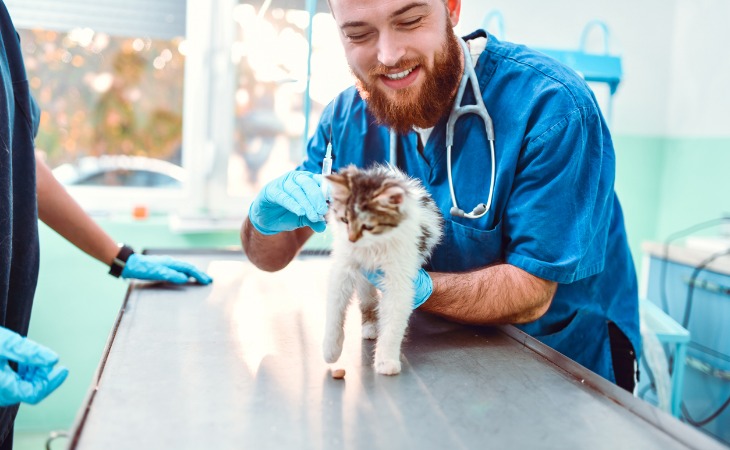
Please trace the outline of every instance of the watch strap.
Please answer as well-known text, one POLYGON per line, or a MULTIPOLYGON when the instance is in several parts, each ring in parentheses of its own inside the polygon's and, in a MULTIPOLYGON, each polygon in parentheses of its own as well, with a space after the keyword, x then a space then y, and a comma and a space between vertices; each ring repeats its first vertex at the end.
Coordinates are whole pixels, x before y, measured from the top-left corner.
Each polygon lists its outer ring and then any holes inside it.
POLYGON ((134 250, 130 247, 126 245, 122 245, 118 253, 111 263, 110 266, 109 274, 113 276, 118 278, 121 274, 125 266, 127 261, 132 254, 134 254, 134 250))

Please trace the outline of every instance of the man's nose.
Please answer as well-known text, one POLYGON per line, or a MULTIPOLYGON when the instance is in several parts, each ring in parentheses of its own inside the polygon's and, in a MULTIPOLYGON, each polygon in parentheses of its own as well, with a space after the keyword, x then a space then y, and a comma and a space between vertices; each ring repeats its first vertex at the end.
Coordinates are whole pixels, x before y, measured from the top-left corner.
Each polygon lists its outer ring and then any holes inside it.
POLYGON ((378 58, 379 62, 388 67, 396 67, 399 62, 404 56, 406 52, 404 43, 399 38, 397 33, 390 31, 380 32, 378 43, 378 58))

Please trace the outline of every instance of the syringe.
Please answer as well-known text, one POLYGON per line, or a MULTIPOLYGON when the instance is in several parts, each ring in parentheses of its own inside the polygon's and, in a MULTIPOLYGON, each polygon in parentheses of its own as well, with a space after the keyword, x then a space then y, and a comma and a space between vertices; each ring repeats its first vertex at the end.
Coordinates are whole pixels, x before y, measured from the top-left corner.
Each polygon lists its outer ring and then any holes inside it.
POLYGON ((330 141, 326 148, 326 153, 322 165, 322 172, 323 180, 321 186, 322 192, 326 200, 328 200, 328 182, 326 176, 331 174, 332 170, 332 145, 330 141))

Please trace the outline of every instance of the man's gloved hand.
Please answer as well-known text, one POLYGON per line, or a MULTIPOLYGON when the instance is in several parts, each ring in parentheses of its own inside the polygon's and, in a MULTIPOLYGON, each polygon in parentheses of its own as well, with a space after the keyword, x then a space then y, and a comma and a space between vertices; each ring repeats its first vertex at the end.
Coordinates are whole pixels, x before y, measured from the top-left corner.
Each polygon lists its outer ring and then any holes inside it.
POLYGON ((177 284, 183 284, 188 282, 190 277, 194 278, 198 283, 205 285, 209 284, 212 280, 212 278, 191 264, 185 262, 179 261, 167 256, 151 256, 134 253, 130 255, 120 275, 124 278, 132 278, 144 280, 165 281, 177 284))
POLYGON ((324 216, 327 212, 327 204, 321 189, 322 176, 304 171, 291 171, 267 184, 252 202, 249 212, 249 219, 256 230, 265 235, 271 235, 307 226, 318 232, 322 232, 327 228, 324 216))
POLYGON ((54 367, 58 361, 58 357, 53 351, 26 338, 4 327, 0 327, 0 406, 8 406, 22 402, 35 404, 41 401, 62 384, 68 374, 68 370, 64 367, 54 367), (17 373, 10 366, 8 361, 15 361, 18 365, 17 373))
MULTIPOLYGON (((421 268, 414 280, 414 290, 413 309, 415 309, 422 305, 429 298, 433 291, 433 283, 431 278, 425 270, 421 268)), ((364 271, 362 272, 371 284, 372 284, 381 291, 383 290, 383 272, 379 269, 374 272, 364 271)))

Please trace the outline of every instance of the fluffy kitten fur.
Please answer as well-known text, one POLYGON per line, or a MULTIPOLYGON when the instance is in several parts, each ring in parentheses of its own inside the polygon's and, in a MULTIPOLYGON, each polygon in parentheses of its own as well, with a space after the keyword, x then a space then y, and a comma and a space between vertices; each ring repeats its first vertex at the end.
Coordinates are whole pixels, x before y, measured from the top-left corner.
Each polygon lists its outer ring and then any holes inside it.
POLYGON ((325 360, 329 363, 337 361, 341 354, 344 338, 343 328, 347 308, 354 291, 359 298, 362 315, 362 336, 366 339, 377 339, 374 361, 375 371, 392 376, 401 372, 400 350, 411 313, 414 295, 413 280, 442 236, 443 220, 437 206, 418 180, 409 177, 394 167, 378 165, 366 170, 351 165, 328 177, 331 188, 331 202, 328 217, 334 236, 332 253, 333 261, 329 284, 325 335, 323 347, 325 360), (381 297, 364 276, 363 271, 374 272, 379 270, 383 273, 383 292, 381 297))

